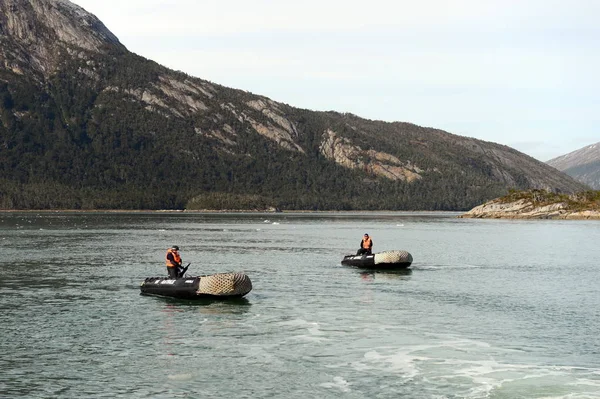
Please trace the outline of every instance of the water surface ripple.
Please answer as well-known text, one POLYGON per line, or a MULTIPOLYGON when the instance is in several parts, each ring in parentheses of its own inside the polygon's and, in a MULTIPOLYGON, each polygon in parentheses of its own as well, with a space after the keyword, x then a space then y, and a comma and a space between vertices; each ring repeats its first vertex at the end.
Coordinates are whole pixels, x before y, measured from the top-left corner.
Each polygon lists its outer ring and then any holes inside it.
POLYGON ((198 213, 14 213, 0 213, 0 327, 2 334, 0 362, 0 398, 420 398, 600 398, 600 267, 600 224, 596 221, 538 221, 462 220, 449 213, 202 214, 198 213), (139 296, 139 283, 147 276, 164 275, 163 252, 172 244, 178 244, 192 275, 241 270, 249 275, 255 288, 246 298, 234 301, 183 301, 139 296), (372 272, 340 265, 343 255, 355 252, 363 232, 372 235, 376 251, 406 249, 415 257, 411 269, 399 272, 372 272))

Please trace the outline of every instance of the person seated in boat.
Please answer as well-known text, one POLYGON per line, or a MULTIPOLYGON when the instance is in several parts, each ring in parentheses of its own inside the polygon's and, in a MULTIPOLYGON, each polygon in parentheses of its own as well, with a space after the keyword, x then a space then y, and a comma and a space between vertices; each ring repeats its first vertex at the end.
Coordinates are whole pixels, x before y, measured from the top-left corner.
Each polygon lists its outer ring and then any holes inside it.
POLYGON ((167 250, 166 257, 166 265, 169 278, 178 278, 180 275, 182 261, 181 257, 179 253, 179 248, 176 244, 167 250))
POLYGON ((369 235, 365 233, 362 239, 360 244, 360 248, 357 252, 357 255, 371 255, 372 253, 373 242, 369 235))

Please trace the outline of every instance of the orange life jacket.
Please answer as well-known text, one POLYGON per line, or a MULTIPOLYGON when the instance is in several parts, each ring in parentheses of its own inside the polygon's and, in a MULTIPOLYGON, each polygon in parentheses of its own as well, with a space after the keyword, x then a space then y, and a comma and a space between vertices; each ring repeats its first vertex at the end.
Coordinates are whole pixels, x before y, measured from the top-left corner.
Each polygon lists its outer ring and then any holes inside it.
POLYGON ((173 251, 171 248, 167 250, 166 259, 166 266, 169 267, 175 267, 181 264, 181 258, 179 254, 180 253, 173 251), (178 263, 174 264, 168 257, 169 254, 172 254, 173 258, 174 261, 178 263))
POLYGON ((362 243, 362 248, 366 249, 370 249, 371 245, 372 247, 372 242, 370 237, 368 238, 363 238, 362 243))

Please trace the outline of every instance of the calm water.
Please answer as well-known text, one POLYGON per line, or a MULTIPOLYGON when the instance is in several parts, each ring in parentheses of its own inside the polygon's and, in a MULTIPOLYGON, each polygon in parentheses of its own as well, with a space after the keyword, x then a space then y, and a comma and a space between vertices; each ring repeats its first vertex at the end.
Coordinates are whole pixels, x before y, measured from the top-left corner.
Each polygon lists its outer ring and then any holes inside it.
POLYGON ((498 221, 457 219, 455 214, 233 214, 133 213, 126 214, 0 213, 0 398, 546 398, 600 398, 600 221, 498 221), (139 284, 145 276, 165 275, 163 259, 166 248, 177 243, 192 275, 241 270, 251 277, 255 289, 243 300, 231 302, 191 302, 139 296, 139 284), (373 236, 375 251, 407 249, 415 259, 409 273, 371 273, 339 265, 343 255, 355 252, 365 231, 373 236))

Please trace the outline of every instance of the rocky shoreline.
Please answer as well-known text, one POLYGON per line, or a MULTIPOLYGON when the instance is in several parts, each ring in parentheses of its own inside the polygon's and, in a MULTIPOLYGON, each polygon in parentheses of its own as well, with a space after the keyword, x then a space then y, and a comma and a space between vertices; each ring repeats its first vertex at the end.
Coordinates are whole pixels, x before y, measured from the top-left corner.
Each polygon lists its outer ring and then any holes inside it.
POLYGON ((466 213, 458 217, 461 218, 481 218, 504 219, 558 219, 581 220, 600 220, 600 211, 596 210, 578 210, 569 209, 568 203, 560 202, 550 204, 536 205, 531 199, 521 199, 510 202, 506 202, 502 199, 496 199, 478 206, 466 213))

